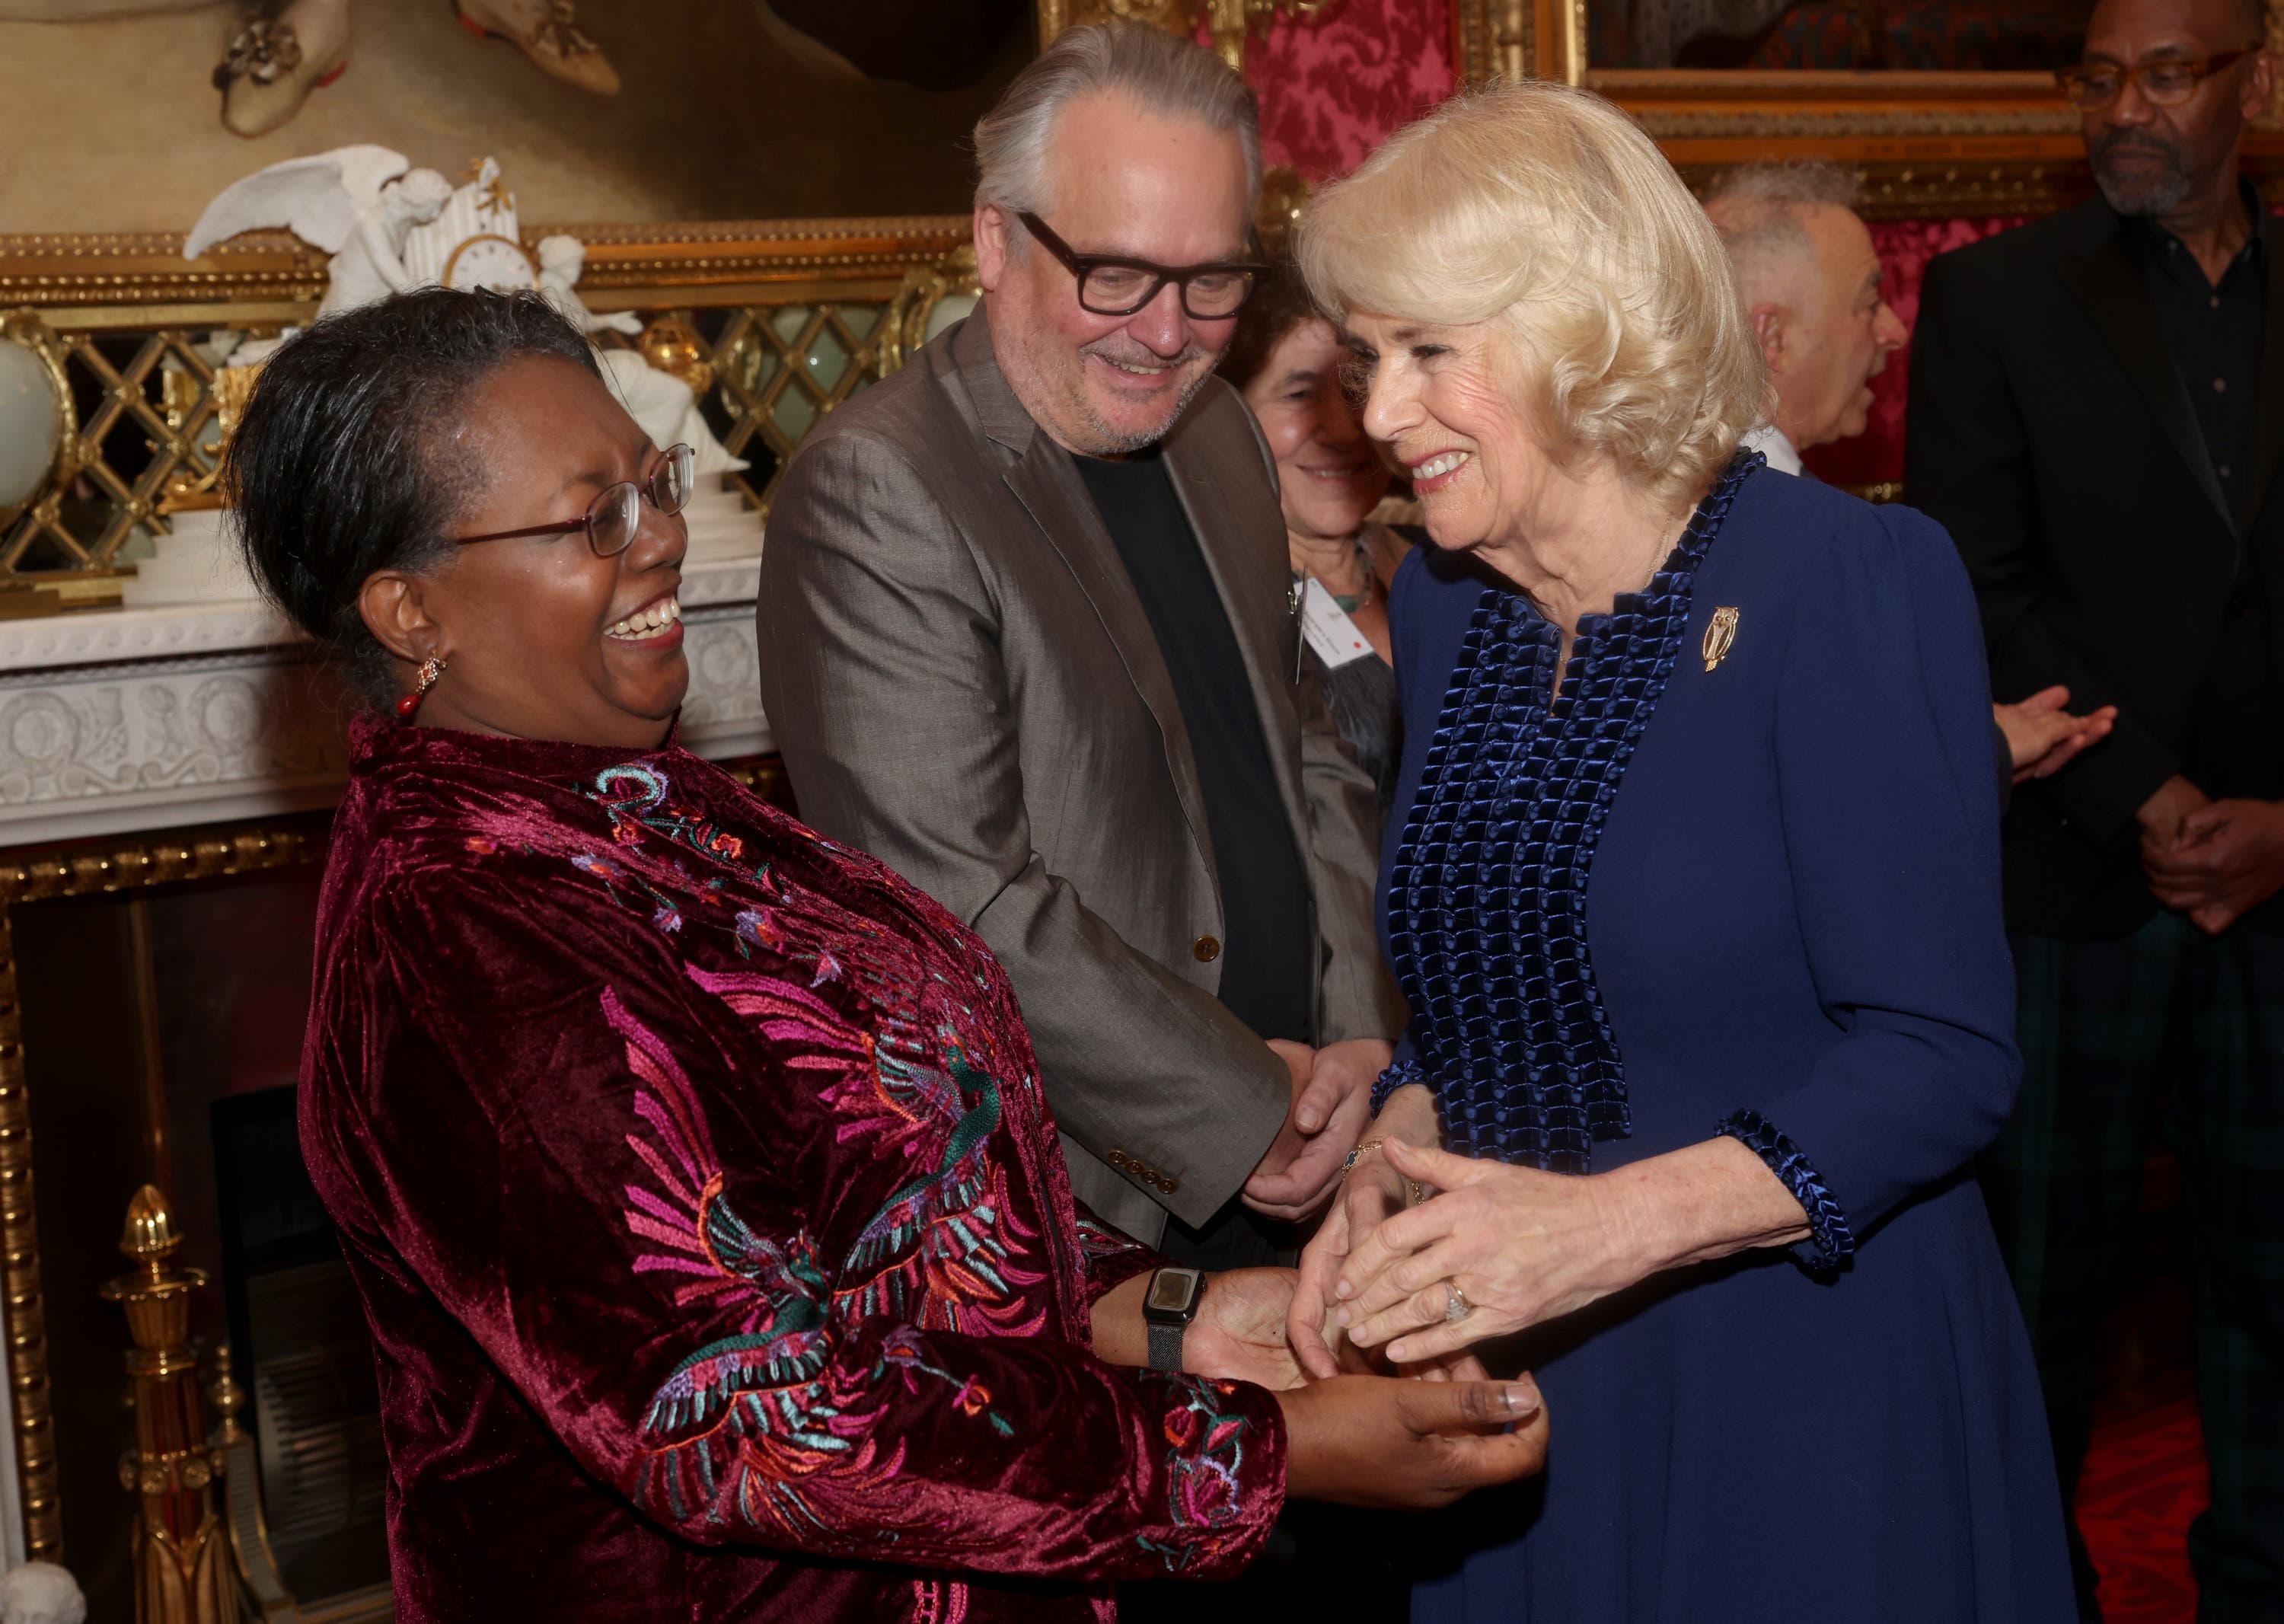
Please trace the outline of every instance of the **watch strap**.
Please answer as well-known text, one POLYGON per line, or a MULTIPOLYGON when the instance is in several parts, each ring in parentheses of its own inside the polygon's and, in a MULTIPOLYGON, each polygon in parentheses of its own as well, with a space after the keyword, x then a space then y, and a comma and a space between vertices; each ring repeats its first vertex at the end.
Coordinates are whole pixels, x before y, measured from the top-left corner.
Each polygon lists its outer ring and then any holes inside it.
POLYGON ((1177 1373, 1182 1368, 1182 1359, 1186 1324, 1169 1324, 1152 1323, 1147 1324, 1149 1366, 1153 1370, 1177 1373))

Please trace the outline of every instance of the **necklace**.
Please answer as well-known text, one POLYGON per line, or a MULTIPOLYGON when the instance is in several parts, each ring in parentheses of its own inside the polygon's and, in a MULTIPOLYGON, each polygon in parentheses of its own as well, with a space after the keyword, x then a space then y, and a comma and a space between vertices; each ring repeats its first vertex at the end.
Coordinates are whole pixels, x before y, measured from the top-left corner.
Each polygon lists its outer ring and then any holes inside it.
MULTIPOLYGON (((1361 530, 1351 543, 1362 582, 1362 589, 1355 594, 1334 593, 1328 586, 1325 589, 1343 613, 1357 614, 1372 601, 1379 586, 1370 551, 1361 530)), ((1296 571, 1295 576, 1296 583, 1304 583, 1309 572, 1296 571)))

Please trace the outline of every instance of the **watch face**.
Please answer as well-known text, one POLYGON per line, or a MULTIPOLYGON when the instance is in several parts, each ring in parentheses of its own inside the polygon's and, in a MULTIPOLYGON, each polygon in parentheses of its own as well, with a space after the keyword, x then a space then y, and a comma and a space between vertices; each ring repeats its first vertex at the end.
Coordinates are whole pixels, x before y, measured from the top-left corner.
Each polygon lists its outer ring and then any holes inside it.
POLYGON ((486 288, 505 292, 532 289, 537 284, 531 262, 520 244, 502 237, 484 234, 465 239, 454 250, 445 266, 442 279, 445 285, 463 292, 486 288))
POLYGON ((1144 1305, 1146 1314, 1163 1316, 1181 1316, 1190 1312, 1199 1293, 1200 1274, 1196 1269, 1169 1268, 1159 1271, 1154 1278, 1144 1305))

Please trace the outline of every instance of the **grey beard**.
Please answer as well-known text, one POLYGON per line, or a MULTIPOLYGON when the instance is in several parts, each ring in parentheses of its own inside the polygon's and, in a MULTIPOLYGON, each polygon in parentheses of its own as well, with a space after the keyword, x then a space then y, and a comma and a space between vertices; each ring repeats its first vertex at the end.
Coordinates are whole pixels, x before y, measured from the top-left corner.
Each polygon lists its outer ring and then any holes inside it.
POLYGON ((2092 159, 2092 165, 2099 190, 2114 210, 2125 216, 2158 216, 2171 212, 2186 199, 2194 182, 2177 154, 2171 150, 2137 144, 2137 151, 2163 152, 2169 166, 2163 175, 2128 183, 2113 178, 2104 160, 2117 144, 2113 141, 2092 159))
POLYGON ((1210 367, 1201 371, 1184 388, 1162 426, 1145 431, 1117 431, 1096 414, 1082 390, 1075 402, 1085 419, 1091 442, 1083 450, 1092 456, 1122 456, 1142 450, 1160 441, 1178 420, 1211 374, 1210 367))

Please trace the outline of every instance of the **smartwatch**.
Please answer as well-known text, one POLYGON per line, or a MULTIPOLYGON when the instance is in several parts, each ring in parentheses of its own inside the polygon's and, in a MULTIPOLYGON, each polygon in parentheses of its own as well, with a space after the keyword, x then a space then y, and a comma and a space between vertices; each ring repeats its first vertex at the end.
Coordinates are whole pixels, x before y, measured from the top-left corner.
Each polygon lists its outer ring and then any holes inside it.
POLYGON ((1141 1308, 1147 1331, 1150 1369, 1169 1372, 1181 1370, 1185 1332, 1195 1316, 1206 1289, 1207 1277, 1201 1270, 1182 1267, 1165 1267, 1154 1272, 1141 1308))

